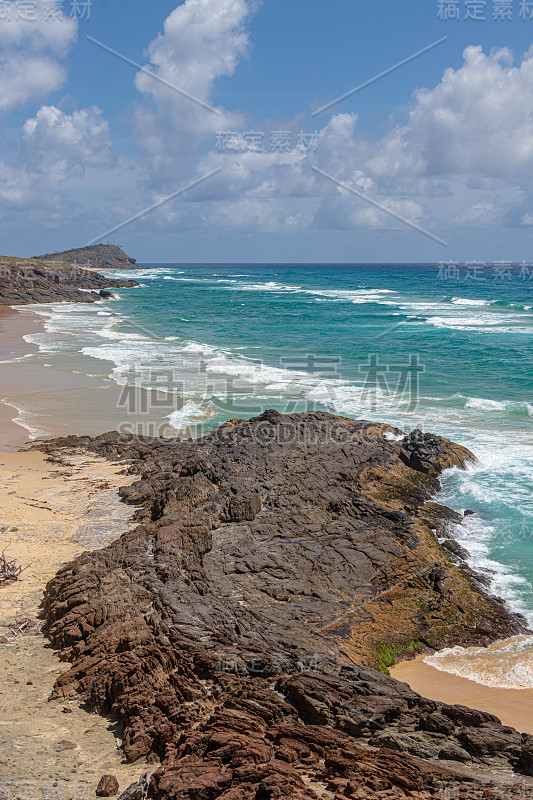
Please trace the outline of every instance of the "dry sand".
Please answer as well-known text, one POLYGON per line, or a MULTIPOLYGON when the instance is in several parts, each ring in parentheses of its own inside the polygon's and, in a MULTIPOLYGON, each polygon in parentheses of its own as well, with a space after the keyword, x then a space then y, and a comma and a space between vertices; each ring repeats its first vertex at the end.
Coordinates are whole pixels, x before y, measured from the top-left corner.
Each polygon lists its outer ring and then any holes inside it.
POLYGON ((0 796, 15 800, 88 800, 95 797, 97 783, 103 774, 115 774, 122 790, 138 779, 145 768, 141 762, 135 766, 123 764, 119 749, 120 731, 116 723, 82 709, 77 701, 47 701, 55 679, 66 669, 40 630, 42 622, 40 606, 45 585, 63 564, 85 550, 103 546, 126 530, 132 510, 120 502, 117 487, 132 480, 116 474, 123 466, 83 455, 66 459, 64 464, 47 462, 44 455, 36 451, 18 453, 0 452, 0 551, 7 547, 6 556, 25 568, 19 580, 0 589, 0 796))
POLYGON ((419 656, 414 660, 401 663, 390 670, 392 677, 407 684, 415 691, 427 698, 451 704, 459 704, 497 715, 504 724, 512 727, 523 733, 533 734, 533 689, 505 689, 485 686, 470 680, 438 670, 423 662, 424 656, 419 656))

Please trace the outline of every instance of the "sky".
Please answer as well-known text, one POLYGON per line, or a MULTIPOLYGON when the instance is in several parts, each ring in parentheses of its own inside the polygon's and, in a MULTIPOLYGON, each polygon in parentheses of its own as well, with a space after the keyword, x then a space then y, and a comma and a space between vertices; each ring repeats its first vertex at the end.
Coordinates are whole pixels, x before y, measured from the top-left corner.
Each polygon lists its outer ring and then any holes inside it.
POLYGON ((533 261, 533 0, 267 0, 191 0, 55 2, 44 0, 1 0, 0 5, 0 218, 3 254, 28 256, 106 241, 118 244, 141 263, 299 263, 533 261))

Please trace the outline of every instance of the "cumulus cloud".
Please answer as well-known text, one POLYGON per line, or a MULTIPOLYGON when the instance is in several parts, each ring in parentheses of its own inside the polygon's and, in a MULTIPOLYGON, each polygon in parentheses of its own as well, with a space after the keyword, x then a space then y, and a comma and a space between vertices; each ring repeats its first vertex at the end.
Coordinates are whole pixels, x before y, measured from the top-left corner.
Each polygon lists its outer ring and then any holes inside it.
MULTIPOLYGON (((117 222, 212 170, 221 169, 216 176, 150 215, 145 229, 234 230, 264 232, 304 230, 399 229, 402 224, 312 171, 312 164, 399 215, 438 234, 443 227, 532 227, 530 176, 533 159, 533 48, 516 62, 508 48, 484 53, 480 46, 466 48, 462 65, 445 71, 438 85, 414 92, 406 123, 390 127, 379 139, 364 138, 359 131, 359 118, 354 113, 334 113, 320 130, 317 151, 270 152, 269 130, 291 130, 293 144, 299 130, 314 131, 316 120, 301 115, 288 120, 260 120, 217 106, 217 115, 141 71, 134 76, 139 99, 133 114, 133 127, 141 157, 135 174, 130 169, 125 185, 117 178, 111 217, 117 222), (215 147, 217 132, 252 130, 266 131, 264 152, 250 151, 232 155, 220 154, 215 147), (139 180, 139 195, 130 191, 135 178, 139 180)), ((255 0, 184 0, 165 20, 162 32, 147 48, 147 68, 166 82, 212 106, 218 79, 230 77, 251 51, 248 24, 255 8, 255 0)), ((95 107, 67 114, 46 104, 23 126, 19 170, 25 171, 18 188, 13 168, 4 167, 5 203, 21 204, 24 193, 34 203, 33 187, 44 176, 55 176, 57 188, 90 170, 91 181, 99 169, 108 170, 114 163, 108 126, 100 109, 95 107)), ((76 35, 76 22, 66 20, 48 26, 1 28, 0 41, 8 55, 0 64, 0 83, 11 68, 13 80, 2 98, 8 108, 59 86, 64 77, 62 61, 76 35)))
POLYGON ((31 14, 21 15, 19 4, 9 0, 3 3, 3 20, 0 26, 0 111, 5 112, 25 104, 29 101, 39 99, 61 87, 66 78, 66 71, 62 62, 77 37, 77 21, 60 14, 50 18, 47 14, 45 0, 37 0, 31 14))
MULTIPOLYGON (((232 75, 240 59, 248 51, 249 37, 243 26, 251 12, 250 5, 244 0, 187 0, 169 15, 164 23, 164 31, 149 46, 150 61, 155 67, 156 74, 205 102, 210 102, 214 81, 219 77, 232 75)), ((180 100, 169 95, 167 87, 158 82, 154 82, 146 73, 139 73, 136 77, 136 86, 142 93, 149 93, 163 101, 170 99, 180 100)), ((194 111, 188 100, 183 102, 183 107, 194 111)))
POLYGON ((73 112, 70 116, 54 106, 43 106, 37 113, 35 117, 27 120, 23 127, 21 156, 26 167, 37 172, 53 173, 57 176, 78 175, 83 174, 88 167, 111 167, 115 162, 112 150, 108 123, 104 118, 102 110, 95 106, 73 112))
POLYGON ((505 47, 485 54, 480 46, 470 46, 463 51, 464 63, 458 70, 447 68, 440 83, 434 89, 420 89, 415 93, 413 106, 407 124, 396 128, 382 140, 376 154, 369 159, 368 166, 375 176, 433 176, 474 175, 514 178, 533 168, 533 120, 530 110, 533 104, 533 47, 525 54, 520 64, 514 66, 512 53, 505 47))
MULTIPOLYGON (((531 224, 531 196, 530 179, 533 161, 533 47, 516 63, 509 49, 496 49, 487 54, 478 46, 469 46, 464 52, 463 64, 457 69, 446 69, 438 86, 415 91, 407 124, 394 127, 378 140, 366 140, 358 136, 358 115, 345 113, 335 114, 320 133, 320 144, 313 161, 324 171, 411 221, 428 226, 527 226, 531 224)), ((250 158, 241 158, 241 185, 248 196, 258 196, 252 186, 254 177, 270 201, 276 192, 282 207, 285 198, 292 196, 298 204, 303 196, 316 200, 314 215, 304 214, 299 217, 313 227, 335 229, 359 227, 399 227, 399 223, 374 208, 364 207, 364 201, 316 176, 310 176, 305 158, 295 162, 290 169, 278 170, 267 157, 254 161, 255 176, 250 168, 250 158)), ((292 212, 287 203, 284 209, 286 219, 292 212)))
MULTIPOLYGON (((169 15, 164 23, 164 30, 148 47, 150 62, 147 68, 162 79, 210 106, 217 78, 231 76, 249 48, 249 39, 246 24, 254 7, 246 0, 187 0, 169 15)), ((135 79, 135 86, 151 103, 138 106, 135 113, 135 126, 139 143, 149 168, 151 186, 160 187, 191 174, 191 160, 199 150, 206 137, 215 137, 216 132, 242 124, 242 117, 217 108, 218 114, 208 110, 152 78, 144 72, 139 72, 135 79)))

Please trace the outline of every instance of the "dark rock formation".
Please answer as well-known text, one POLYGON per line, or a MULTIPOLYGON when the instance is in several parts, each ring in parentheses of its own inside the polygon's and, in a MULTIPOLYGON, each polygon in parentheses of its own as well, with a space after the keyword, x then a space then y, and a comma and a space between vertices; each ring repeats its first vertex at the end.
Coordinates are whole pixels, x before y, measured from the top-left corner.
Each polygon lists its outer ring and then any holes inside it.
POLYGON ((41 261, 34 259, 22 259, 11 257, 0 257, 0 305, 10 305, 64 301, 91 302, 112 296, 108 289, 138 286, 136 281, 115 280, 71 264, 41 261))
POLYGON ((522 797, 533 798, 532 765, 533 738, 502 726, 494 715, 428 700, 372 667, 389 665, 404 648, 416 643, 437 648, 450 643, 484 643, 525 630, 522 620, 482 593, 437 541, 431 529, 440 509, 442 519, 454 513, 426 502, 439 489, 438 473, 449 465, 463 466, 473 455, 443 438, 415 433, 396 443, 384 435, 400 432, 385 425, 348 420, 321 413, 282 416, 271 410, 253 421, 233 421, 197 442, 123 438, 118 434, 57 440, 40 447, 57 459, 64 449, 80 448, 114 459, 127 459, 129 471, 143 477, 122 491, 124 501, 136 505, 137 527, 103 550, 86 553, 62 569, 47 586, 44 605, 50 641, 73 666, 55 683, 55 697, 81 696, 90 707, 121 719, 126 759, 163 760, 163 765, 124 793, 123 800, 141 798, 204 800, 323 800, 423 797, 476 797, 482 783, 496 776, 505 790, 485 797, 510 797, 523 781, 522 797))
POLYGON ((43 260, 64 262, 82 267, 93 268, 101 270, 112 269, 134 269, 139 268, 135 259, 131 258, 118 246, 107 244, 97 244, 91 246, 73 249, 61 252, 51 253, 35 257, 43 260))

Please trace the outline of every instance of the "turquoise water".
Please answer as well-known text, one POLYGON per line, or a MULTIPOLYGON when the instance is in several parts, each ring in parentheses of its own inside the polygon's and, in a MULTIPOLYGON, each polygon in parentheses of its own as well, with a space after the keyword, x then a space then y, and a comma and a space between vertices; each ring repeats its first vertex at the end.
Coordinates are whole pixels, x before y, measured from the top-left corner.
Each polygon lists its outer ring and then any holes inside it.
MULTIPOLYGON (((490 571, 494 592, 533 620, 533 428, 533 374, 531 361, 533 284, 528 271, 514 266, 508 274, 486 266, 481 277, 466 280, 466 268, 459 269, 459 279, 446 276, 437 266, 405 265, 156 265, 135 275, 141 287, 120 291, 117 299, 90 306, 59 304, 40 309, 47 318, 47 335, 35 336, 45 363, 76 361, 78 371, 84 356, 99 359, 102 373, 123 386, 152 388, 147 410, 133 391, 124 395, 124 429, 194 437, 232 417, 250 417, 269 407, 288 412, 315 408, 354 417, 383 420, 408 431, 416 427, 444 435, 469 447, 480 460, 465 472, 451 471, 444 476, 442 501, 456 508, 477 511, 462 527, 460 539, 471 553, 473 566, 490 571)), ((114 272, 114 277, 131 277, 131 273, 114 272)))

